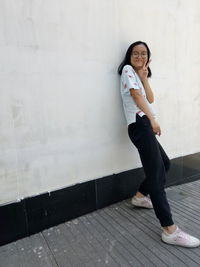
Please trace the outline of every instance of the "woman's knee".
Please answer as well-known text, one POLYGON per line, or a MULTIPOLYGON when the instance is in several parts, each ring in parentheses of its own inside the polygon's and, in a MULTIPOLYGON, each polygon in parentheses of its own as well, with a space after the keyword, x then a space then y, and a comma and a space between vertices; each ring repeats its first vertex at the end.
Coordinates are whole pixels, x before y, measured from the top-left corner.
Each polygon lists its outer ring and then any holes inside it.
POLYGON ((171 163, 169 159, 164 162, 166 172, 168 172, 171 166, 171 163))

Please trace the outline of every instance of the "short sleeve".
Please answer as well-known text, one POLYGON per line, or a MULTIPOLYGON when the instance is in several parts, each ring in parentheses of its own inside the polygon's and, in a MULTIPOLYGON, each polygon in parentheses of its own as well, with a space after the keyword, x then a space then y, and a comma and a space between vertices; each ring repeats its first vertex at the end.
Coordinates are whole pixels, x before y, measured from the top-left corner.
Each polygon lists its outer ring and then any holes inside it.
POLYGON ((140 88, 137 81, 136 76, 132 67, 128 65, 125 65, 122 72, 122 88, 124 92, 125 93, 129 93, 130 95, 130 90, 131 88, 136 89, 138 89, 139 91, 140 88))

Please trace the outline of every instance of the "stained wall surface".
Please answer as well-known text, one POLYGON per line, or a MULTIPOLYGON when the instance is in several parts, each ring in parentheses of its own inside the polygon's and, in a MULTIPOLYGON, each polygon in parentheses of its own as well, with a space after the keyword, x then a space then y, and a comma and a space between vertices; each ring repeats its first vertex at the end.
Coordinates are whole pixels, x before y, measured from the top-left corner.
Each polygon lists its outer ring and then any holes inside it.
POLYGON ((200 109, 200 0, 143 0, 139 1, 131 0, 67 0, 0 0, 0 164, 0 205, 27 197, 123 171, 139 167, 141 164, 136 150, 128 138, 126 122, 123 112, 119 89, 119 78, 117 68, 124 56, 127 47, 134 41, 141 40, 147 42, 152 52, 152 60, 151 67, 153 74, 150 82, 155 94, 155 107, 163 135, 158 138, 171 159, 200 151, 200 141, 199 137, 200 127, 199 119, 200 109))

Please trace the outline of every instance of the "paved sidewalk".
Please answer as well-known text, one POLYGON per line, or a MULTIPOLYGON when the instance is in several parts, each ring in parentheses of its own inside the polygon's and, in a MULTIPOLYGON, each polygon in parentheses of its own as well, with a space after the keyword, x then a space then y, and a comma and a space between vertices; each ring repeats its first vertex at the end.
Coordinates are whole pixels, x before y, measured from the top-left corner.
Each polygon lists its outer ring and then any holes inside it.
MULTIPOLYGON (((178 267, 190 266, 191 267, 200 266, 200 248, 190 249, 171 246, 164 243, 160 240, 161 229, 159 223, 154 214, 153 210, 142 209, 131 207, 130 199, 115 204, 105 208, 49 229, 34 235, 9 244, 5 246, 0 247, 0 267, 72 267, 96 267, 111 266, 138 267, 142 266, 149 267, 163 266, 178 267)), ((177 186, 166 189, 174 220, 183 230, 187 231, 195 236, 200 237, 200 180, 191 183, 177 186)))

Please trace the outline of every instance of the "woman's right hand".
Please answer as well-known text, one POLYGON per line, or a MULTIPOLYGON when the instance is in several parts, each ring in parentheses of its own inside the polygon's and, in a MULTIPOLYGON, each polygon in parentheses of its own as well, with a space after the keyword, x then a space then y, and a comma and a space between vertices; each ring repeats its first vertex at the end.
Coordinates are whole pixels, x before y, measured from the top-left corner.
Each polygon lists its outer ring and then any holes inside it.
POLYGON ((159 137, 161 134, 161 130, 160 126, 155 119, 151 119, 153 120, 150 120, 151 125, 154 133, 158 135, 159 137))

